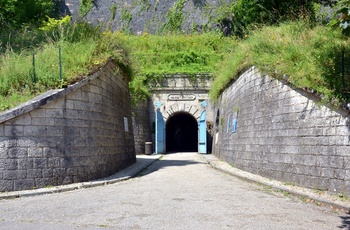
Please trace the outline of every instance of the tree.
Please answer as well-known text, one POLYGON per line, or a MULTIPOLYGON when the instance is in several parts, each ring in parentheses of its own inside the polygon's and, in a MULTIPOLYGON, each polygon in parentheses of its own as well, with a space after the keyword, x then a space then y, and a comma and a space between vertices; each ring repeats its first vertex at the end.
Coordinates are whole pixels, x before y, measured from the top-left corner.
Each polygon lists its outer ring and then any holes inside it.
POLYGON ((239 36, 245 35, 250 28, 255 26, 277 24, 283 21, 290 20, 297 20, 301 18, 308 18, 315 21, 314 3, 327 3, 333 0, 297 0, 293 1, 287 0, 238 0, 237 2, 230 6, 230 11, 223 17, 219 21, 222 25, 225 21, 225 28, 231 28, 231 34, 233 33, 239 36), (231 25, 227 25, 227 21, 230 21, 231 25))
POLYGON ((41 21, 46 19, 46 16, 53 16, 54 12, 53 7, 53 0, 0 0, 0 24, 1 28, 12 27, 19 27, 24 24, 36 24, 41 21))

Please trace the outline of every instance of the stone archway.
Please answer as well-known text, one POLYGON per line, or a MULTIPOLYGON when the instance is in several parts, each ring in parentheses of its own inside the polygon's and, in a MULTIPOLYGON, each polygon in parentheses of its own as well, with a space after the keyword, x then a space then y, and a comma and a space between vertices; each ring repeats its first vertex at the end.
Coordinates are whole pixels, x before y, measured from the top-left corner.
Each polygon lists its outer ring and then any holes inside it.
POLYGON ((166 152, 198 152, 198 125, 197 121, 193 116, 193 115, 187 112, 177 112, 168 117, 166 124, 166 152))
POLYGON ((206 121, 212 122, 212 106, 209 101, 209 97, 208 92, 210 88, 210 79, 204 76, 199 76, 195 78, 190 78, 180 75, 174 75, 163 78, 159 81, 155 81, 150 83, 152 90, 152 94, 150 102, 150 122, 153 128, 152 141, 154 144, 156 153, 172 152, 177 151, 183 151, 187 152, 191 151, 198 152, 200 143, 203 147, 203 140, 199 143, 198 128, 198 121, 205 110, 206 121), (175 124, 179 125, 184 123, 186 125, 182 127, 183 131, 189 128, 185 126, 192 127, 188 133, 182 132, 180 127, 176 127, 175 124), (177 138, 179 131, 181 137, 177 138), (202 106, 205 101, 206 106, 202 106), (178 130, 177 134, 175 137, 176 130, 178 130), (184 136, 186 141, 182 140, 184 136))

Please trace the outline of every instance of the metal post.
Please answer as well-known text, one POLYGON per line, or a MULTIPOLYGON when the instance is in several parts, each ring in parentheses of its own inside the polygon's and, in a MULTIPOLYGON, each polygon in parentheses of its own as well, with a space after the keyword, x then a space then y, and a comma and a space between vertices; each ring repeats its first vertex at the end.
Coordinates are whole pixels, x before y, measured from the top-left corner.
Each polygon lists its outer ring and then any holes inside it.
POLYGON ((342 52, 342 88, 344 91, 345 87, 345 79, 344 81, 345 73, 345 49, 343 49, 342 52))
POLYGON ((35 53, 33 49, 32 51, 32 66, 33 70, 32 68, 33 74, 33 82, 36 83, 37 79, 36 78, 35 63, 35 53))
POLYGON ((60 80, 62 81, 63 80, 62 73, 62 57, 61 48, 59 45, 58 50, 59 48, 59 61, 60 75, 60 80))

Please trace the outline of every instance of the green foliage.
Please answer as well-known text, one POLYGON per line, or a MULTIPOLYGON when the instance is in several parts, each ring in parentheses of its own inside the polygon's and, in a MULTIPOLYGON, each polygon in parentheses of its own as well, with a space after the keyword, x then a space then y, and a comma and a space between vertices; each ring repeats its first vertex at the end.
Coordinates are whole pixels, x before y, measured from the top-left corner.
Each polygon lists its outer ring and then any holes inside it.
POLYGON ((164 24, 163 31, 166 32, 174 33, 181 32, 181 28, 183 20, 184 20, 183 15, 183 9, 185 4, 187 0, 177 0, 174 4, 168 11, 166 14, 167 22, 164 24))
POLYGON ((236 79, 240 72, 252 66, 256 66, 263 73, 278 78, 284 77, 290 83, 298 88, 302 88, 311 90, 320 94, 325 101, 331 101, 337 104, 345 100, 349 100, 349 96, 342 87, 341 72, 341 53, 343 49, 348 57, 350 53, 350 41, 344 38, 339 31, 335 31, 323 26, 310 27, 307 23, 299 22, 282 24, 278 27, 273 26, 265 27, 260 30, 253 32, 251 36, 237 46, 231 55, 227 56, 221 64, 221 68, 217 73, 210 94, 213 99, 217 98, 221 92, 229 82, 236 79))
POLYGON ((6 52, 6 50, 10 49, 15 52, 22 50, 22 49, 30 47, 34 45, 40 44, 45 39, 46 35, 42 32, 37 31, 37 28, 30 26, 25 26, 27 27, 17 28, 19 29, 11 28, 13 29, 7 28, 2 30, 0 34, 0 53, 2 53, 6 52))
MULTIPOLYGON (((121 45, 112 37, 108 34, 100 34, 99 29, 85 23, 71 24, 63 30, 57 38, 48 36, 45 39, 50 42, 43 43, 39 46, 31 49, 25 49, 20 52, 16 52, 9 48, 6 52, 0 55, 0 109, 7 109, 17 105, 34 96, 53 88, 59 88, 67 84, 73 83, 92 72, 104 64, 109 59, 114 59, 120 66, 126 74, 131 74, 129 57, 121 45), (63 77, 63 81, 60 81, 59 71, 58 46, 62 48, 63 77), (32 49, 35 53, 35 69, 37 81, 33 83, 32 49)), ((53 28, 53 32, 57 31, 53 28)))
POLYGON ((116 17, 117 9, 117 4, 115 3, 110 7, 111 13, 111 21, 114 21, 116 17))
POLYGON ((130 86, 133 97, 135 101, 145 99, 149 94, 149 82, 155 80, 162 78, 167 75, 180 73, 192 76, 199 74, 211 74, 216 68, 216 63, 222 60, 224 56, 232 51, 237 44, 237 40, 221 36, 217 33, 209 33, 194 35, 178 35, 170 34, 162 36, 152 35, 145 33, 141 36, 126 35, 125 33, 114 33, 115 39, 119 41, 128 47, 133 66, 139 66, 135 70, 134 76, 130 86))
POLYGON ((350 0, 338 0, 334 8, 336 9, 333 20, 332 20, 330 24, 333 28, 337 28, 341 29, 342 33, 345 35, 349 36, 350 34, 350 0))
POLYGON ((68 15, 61 19, 57 19, 48 17, 48 20, 43 22, 43 25, 39 29, 46 32, 52 32, 60 30, 63 27, 68 27, 70 23, 71 19, 72 18, 68 15))
POLYGON ((248 34, 250 30, 261 27, 261 26, 277 24, 281 22, 292 20, 297 20, 301 18, 307 18, 313 20, 315 19, 314 4, 315 3, 319 2, 319 0, 310 1, 306 0, 299 0, 295 1, 285 0, 239 0, 234 3, 223 4, 218 10, 217 19, 225 35, 233 34, 240 37, 244 37, 244 35, 248 34))
POLYGON ((18 28, 25 24, 37 24, 44 20, 46 16, 53 16, 54 12, 53 7, 53 2, 55 1, 49 0, 0 0, 0 26, 1 30, 12 27, 18 28))
POLYGON ((132 12, 128 10, 128 8, 124 6, 122 9, 121 14, 121 19, 123 23, 122 26, 122 31, 127 32, 125 33, 130 33, 130 23, 132 19, 132 12))
POLYGON ((79 17, 81 17, 81 18, 85 16, 93 7, 94 5, 94 1, 96 0, 81 0, 79 10, 79 17))

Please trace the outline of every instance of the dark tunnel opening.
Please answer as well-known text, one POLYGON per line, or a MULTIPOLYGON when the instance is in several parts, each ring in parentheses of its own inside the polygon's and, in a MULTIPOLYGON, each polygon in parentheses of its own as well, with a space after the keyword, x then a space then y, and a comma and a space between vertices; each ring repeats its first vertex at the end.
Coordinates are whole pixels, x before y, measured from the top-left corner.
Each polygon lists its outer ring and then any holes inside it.
POLYGON ((179 112, 168 118, 166 125, 166 152, 198 152, 198 125, 196 120, 191 114, 183 112, 179 112))

